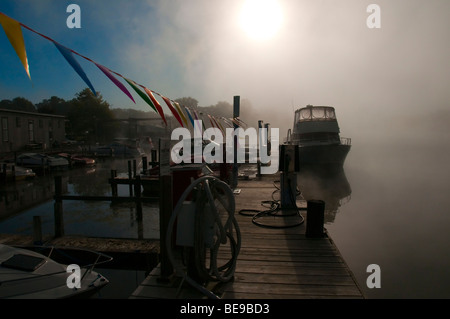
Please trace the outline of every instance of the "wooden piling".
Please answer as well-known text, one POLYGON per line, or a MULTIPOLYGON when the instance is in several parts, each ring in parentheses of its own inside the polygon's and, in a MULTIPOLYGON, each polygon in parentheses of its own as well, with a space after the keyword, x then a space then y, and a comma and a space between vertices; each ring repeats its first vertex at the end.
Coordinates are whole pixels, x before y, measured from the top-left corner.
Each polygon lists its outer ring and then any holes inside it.
POLYGON ((136 213, 137 221, 140 222, 143 220, 142 208, 141 193, 141 180, 140 176, 136 176, 134 183, 135 202, 136 208, 136 213))
POLYGON ((42 240, 42 234, 41 217, 39 216, 33 216, 33 244, 36 245, 42 245, 43 241, 42 240))
POLYGON ((146 156, 144 156, 142 157, 143 173, 145 174, 147 172, 148 166, 148 160, 146 156))
MULTIPOLYGON (((128 178, 131 182, 132 177, 131 165, 131 161, 128 161, 128 178)), ((129 186, 129 196, 132 197, 133 195, 133 187, 132 183, 130 183, 129 186)))
POLYGON ((309 238, 323 238, 325 234, 324 231, 324 218, 325 202, 321 200, 308 200, 307 203, 307 210, 306 231, 305 236, 309 238))
POLYGON ((54 200, 55 198, 54 208, 55 230, 55 238, 64 236, 64 232, 63 211, 62 190, 62 176, 55 176, 55 195, 54 200))
POLYGON ((111 170, 111 180, 110 178, 111 189, 112 197, 118 197, 118 185, 116 181, 117 173, 117 171, 115 170, 111 170))
MULTIPOLYGON (((237 146, 238 140, 236 135, 234 135, 233 152, 234 156, 233 157, 233 166, 232 170, 233 174, 232 179, 231 188, 234 189, 237 187, 238 183, 238 173, 237 152, 237 146)), ((234 96, 233 111, 233 118, 236 118, 240 116, 240 96, 234 96)), ((239 127, 234 123, 234 130, 235 130, 239 127)))

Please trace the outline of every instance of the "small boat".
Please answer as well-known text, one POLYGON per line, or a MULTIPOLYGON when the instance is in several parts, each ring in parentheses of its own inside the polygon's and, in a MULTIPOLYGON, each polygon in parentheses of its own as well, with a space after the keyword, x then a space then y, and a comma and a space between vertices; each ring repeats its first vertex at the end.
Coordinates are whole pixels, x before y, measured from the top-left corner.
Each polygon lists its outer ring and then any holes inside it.
POLYGON ((0 165, 0 171, 4 174, 6 182, 7 181, 20 181, 25 180, 32 179, 36 177, 36 174, 32 169, 19 166, 15 165, 11 163, 3 163, 1 164, 0 165))
POLYGON ((79 285, 74 280, 74 274, 71 269, 67 265, 59 263, 49 257, 54 250, 51 248, 49 256, 27 249, 0 244, 0 298, 31 299, 50 299, 73 298, 85 298, 93 295, 109 283, 107 279, 97 272, 93 271, 94 266, 112 259, 111 257, 99 253, 88 251, 91 253, 96 253, 100 257, 106 257, 101 262, 97 259, 92 265, 84 266, 79 266, 80 271, 78 279, 79 285))
POLYGON ((98 157, 118 157, 131 158, 140 157, 145 155, 139 147, 138 147, 115 142, 107 145, 98 146, 93 149, 93 154, 98 157))
POLYGON ((95 159, 87 157, 84 156, 79 154, 59 153, 58 156, 64 158, 69 161, 69 164, 74 167, 94 166, 96 163, 95 159))
POLYGON ((299 157, 300 165, 307 164, 338 164, 343 165, 347 155, 351 147, 351 138, 340 138, 340 131, 334 107, 328 106, 316 106, 308 105, 295 111, 293 131, 288 130, 287 144, 299 145, 299 157))
POLYGON ((36 169, 43 169, 52 171, 59 170, 64 170, 68 169, 69 165, 68 160, 61 157, 55 157, 43 154, 37 153, 24 153, 17 156, 16 164, 27 168, 36 169))

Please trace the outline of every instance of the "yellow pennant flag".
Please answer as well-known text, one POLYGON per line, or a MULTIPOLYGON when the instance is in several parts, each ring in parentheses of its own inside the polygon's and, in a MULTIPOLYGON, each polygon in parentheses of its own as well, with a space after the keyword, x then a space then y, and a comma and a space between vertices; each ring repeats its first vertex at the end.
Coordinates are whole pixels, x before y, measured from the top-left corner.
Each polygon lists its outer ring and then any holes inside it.
POLYGON ((23 65, 31 81, 31 79, 27 57, 26 53, 24 41, 20 24, 19 22, 7 16, 0 12, 0 22, 11 44, 15 50, 23 65))
POLYGON ((188 122, 187 119, 184 114, 178 102, 174 102, 173 104, 174 104, 178 112, 186 126, 186 127, 188 126, 188 122))

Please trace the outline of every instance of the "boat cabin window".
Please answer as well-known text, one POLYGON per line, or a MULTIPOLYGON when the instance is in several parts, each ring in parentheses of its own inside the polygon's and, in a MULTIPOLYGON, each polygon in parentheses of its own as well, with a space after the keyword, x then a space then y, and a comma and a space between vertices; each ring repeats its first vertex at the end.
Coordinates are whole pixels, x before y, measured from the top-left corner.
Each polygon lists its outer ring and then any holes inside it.
POLYGON ((298 121, 302 121, 323 120, 336 120, 336 116, 335 113, 334 108, 330 107, 308 107, 306 108, 301 109, 300 108, 298 121))

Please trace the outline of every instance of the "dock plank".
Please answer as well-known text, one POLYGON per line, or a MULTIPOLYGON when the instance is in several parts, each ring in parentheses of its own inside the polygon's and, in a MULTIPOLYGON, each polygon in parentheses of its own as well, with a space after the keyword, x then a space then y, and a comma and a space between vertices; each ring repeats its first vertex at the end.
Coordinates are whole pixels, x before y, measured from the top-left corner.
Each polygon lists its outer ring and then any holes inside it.
MULTIPOLYGON (((241 249, 238 256, 233 280, 227 283, 208 283, 208 288, 220 297, 226 299, 299 299, 344 298, 358 299, 365 298, 351 271, 348 267, 331 238, 327 235, 323 238, 309 238, 305 237, 307 216, 305 209, 300 212, 305 221, 297 227, 283 228, 275 228, 259 227, 252 222, 252 213, 240 214, 241 210, 252 210, 263 211, 268 208, 260 203, 272 198, 276 189, 273 182, 275 177, 258 180, 240 181, 238 186, 240 193, 235 195, 236 209, 235 215, 241 234, 241 249)), ((159 275, 159 266, 141 284, 130 297, 134 299, 141 298, 178 298, 191 299, 206 298, 199 291, 185 283, 180 287, 180 283, 162 283, 158 281, 159 275)), ((225 263, 230 256, 226 249, 218 253, 218 265, 225 263)), ((285 226, 292 222, 292 217, 290 221, 284 221, 285 226)), ((283 221, 276 220, 278 224, 283 225, 283 221)), ((298 204, 305 208, 305 203, 298 204)))

